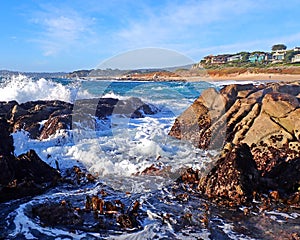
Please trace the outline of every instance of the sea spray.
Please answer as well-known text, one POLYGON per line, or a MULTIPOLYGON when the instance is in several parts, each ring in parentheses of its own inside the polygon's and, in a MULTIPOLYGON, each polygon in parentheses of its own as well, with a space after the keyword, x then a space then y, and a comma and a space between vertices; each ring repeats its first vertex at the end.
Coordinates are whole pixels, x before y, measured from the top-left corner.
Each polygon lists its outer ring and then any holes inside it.
POLYGON ((15 100, 19 103, 23 103, 28 101, 43 100, 59 100, 73 103, 76 99, 89 98, 93 95, 86 92, 88 91, 82 91, 78 92, 81 85, 80 81, 69 81, 69 84, 63 84, 60 82, 49 79, 42 78, 35 80, 35 79, 19 74, 21 75, 14 76, 7 78, 2 79, 0 86, 0 101, 10 101, 15 100))

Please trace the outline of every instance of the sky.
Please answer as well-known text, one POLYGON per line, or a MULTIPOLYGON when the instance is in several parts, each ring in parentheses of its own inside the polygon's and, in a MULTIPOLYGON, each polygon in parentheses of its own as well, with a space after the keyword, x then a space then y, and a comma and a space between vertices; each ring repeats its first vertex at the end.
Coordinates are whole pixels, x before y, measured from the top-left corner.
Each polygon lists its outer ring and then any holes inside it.
MULTIPOLYGON (((198 63, 205 55, 223 53, 234 53, 242 51, 270 51, 273 44, 284 43, 289 49, 300 45, 300 23, 299 18, 300 0, 194 0, 159 0, 146 0, 140 1, 130 0, 10 0, 0 2, 0 69, 37 72, 72 71, 82 69, 92 69, 121 54, 140 49, 166 49, 168 53, 175 52, 198 63)), ((156 57, 158 63, 162 58, 156 57)), ((174 58, 170 55, 169 59, 174 58)))

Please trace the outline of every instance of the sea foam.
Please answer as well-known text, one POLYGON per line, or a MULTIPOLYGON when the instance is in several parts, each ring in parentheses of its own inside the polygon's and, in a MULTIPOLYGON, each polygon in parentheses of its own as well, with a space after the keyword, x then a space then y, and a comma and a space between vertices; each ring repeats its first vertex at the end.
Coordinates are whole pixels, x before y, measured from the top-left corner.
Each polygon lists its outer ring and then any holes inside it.
POLYGON ((28 101, 45 100, 59 100, 67 102, 74 102, 78 98, 88 98, 92 95, 86 92, 88 91, 80 91, 80 81, 73 81, 66 85, 50 80, 42 78, 35 80, 31 78, 27 77, 23 75, 17 75, 6 79, 0 83, 0 101, 8 101, 15 100, 19 103, 23 103, 28 101))

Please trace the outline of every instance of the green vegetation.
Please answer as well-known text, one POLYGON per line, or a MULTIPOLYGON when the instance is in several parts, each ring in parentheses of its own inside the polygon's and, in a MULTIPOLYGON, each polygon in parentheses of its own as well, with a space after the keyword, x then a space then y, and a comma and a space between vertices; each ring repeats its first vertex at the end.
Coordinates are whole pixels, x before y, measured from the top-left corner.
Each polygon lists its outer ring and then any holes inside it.
POLYGON ((291 62, 293 57, 297 54, 299 54, 299 52, 297 51, 289 50, 288 52, 287 50, 284 61, 286 63, 290 63, 291 62))
POLYGON ((272 51, 285 50, 287 49, 287 46, 283 44, 276 44, 272 46, 272 51))
POLYGON ((207 69, 221 69, 230 67, 241 68, 267 68, 287 66, 297 66, 299 64, 293 63, 293 59, 296 55, 300 53, 296 48, 288 50, 286 45, 282 44, 276 44, 272 46, 272 52, 257 51, 251 52, 247 52, 243 51, 238 53, 232 54, 220 54, 215 56, 213 55, 206 56, 203 60, 200 61, 201 66, 207 69))

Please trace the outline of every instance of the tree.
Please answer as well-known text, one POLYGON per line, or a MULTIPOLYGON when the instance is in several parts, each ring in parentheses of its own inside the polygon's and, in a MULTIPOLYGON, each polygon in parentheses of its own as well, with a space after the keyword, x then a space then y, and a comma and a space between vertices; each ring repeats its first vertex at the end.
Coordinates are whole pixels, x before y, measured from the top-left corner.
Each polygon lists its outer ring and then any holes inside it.
POLYGON ((285 62, 290 63, 291 62, 293 57, 298 53, 292 50, 291 50, 287 52, 284 59, 285 62))
POLYGON ((276 44, 272 46, 272 51, 282 50, 286 50, 287 48, 287 46, 283 44, 276 44))
POLYGON ((240 54, 242 57, 241 61, 243 62, 247 62, 250 55, 250 53, 248 52, 241 52, 237 54, 240 54))

